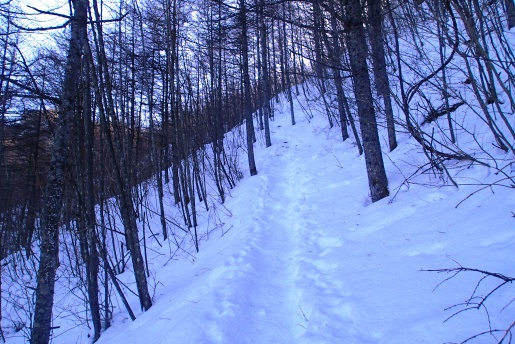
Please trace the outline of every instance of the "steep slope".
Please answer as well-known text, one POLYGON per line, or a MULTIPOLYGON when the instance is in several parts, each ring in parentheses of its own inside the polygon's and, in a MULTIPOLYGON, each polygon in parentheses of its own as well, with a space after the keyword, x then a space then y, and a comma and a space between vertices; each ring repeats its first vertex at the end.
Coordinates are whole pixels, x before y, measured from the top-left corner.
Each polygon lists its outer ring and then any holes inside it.
MULTIPOLYGON (((427 187, 419 184, 435 184, 432 175, 423 175, 408 185, 404 179, 417 168, 413 162, 423 158, 407 136, 400 136, 400 148, 386 157, 392 197, 370 205, 364 162, 351 142, 341 143, 337 128, 330 130, 322 118, 309 119, 298 110, 298 125, 291 127, 287 116, 279 108, 272 126, 273 147, 256 149, 258 176, 245 178, 233 191, 223 210, 224 229, 210 234, 210 239, 202 243, 201 251, 193 260, 186 255, 168 264, 169 256, 151 262, 156 282, 155 305, 132 324, 121 309, 115 316, 112 327, 103 333, 99 343, 438 343, 460 341, 490 328, 484 309, 467 311, 443 322, 461 308, 443 309, 468 300, 481 276, 463 273, 437 287, 448 276, 419 270, 464 265, 514 276, 511 248, 515 241, 511 211, 515 210, 515 200, 510 189, 497 188, 480 192, 455 207, 479 187, 427 187)), ((506 286, 487 302, 492 328, 506 329, 512 321, 513 305, 503 308, 512 298, 513 288, 506 286)), ((486 181, 493 178, 487 170, 462 168, 457 177, 486 181)), ((485 280, 475 292, 484 296, 497 281, 485 280)), ((480 343, 496 342, 490 335, 481 337, 480 343)))

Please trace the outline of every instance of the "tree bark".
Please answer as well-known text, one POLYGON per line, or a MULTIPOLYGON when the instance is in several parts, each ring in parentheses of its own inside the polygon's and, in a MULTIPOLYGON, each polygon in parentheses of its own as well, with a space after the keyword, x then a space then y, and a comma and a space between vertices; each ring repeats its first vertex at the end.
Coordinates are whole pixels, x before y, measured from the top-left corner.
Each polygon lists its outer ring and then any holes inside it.
POLYGON ((515 25, 515 5, 513 0, 504 0, 505 10, 506 12, 508 29, 510 29, 514 27, 515 25))
MULTIPOLYGON (((112 85, 108 67, 101 23, 101 17, 96 0, 93 0, 93 8, 95 13, 97 33, 98 77, 93 73, 94 78, 93 82, 97 99, 102 100, 97 103, 101 120, 101 125, 104 132, 108 150, 114 162, 115 172, 115 181, 117 188, 117 197, 120 203, 120 212, 125 231, 127 246, 131 252, 131 257, 141 308, 146 311, 151 307, 152 303, 148 288, 143 259, 139 242, 137 219, 134 202, 132 196, 132 186, 130 180, 129 168, 126 154, 123 149, 123 143, 121 137, 118 118, 114 106, 112 85), (112 119, 109 123, 107 119, 112 119)), ((91 51, 88 43, 87 50, 87 55, 90 65, 93 66, 93 59, 91 51)))
MULTIPOLYGON (((291 122, 294 126, 296 122, 295 119, 295 115, 293 102, 292 87, 292 82, 290 73, 291 73, 289 64, 290 54, 288 50, 288 37, 286 27, 286 5, 284 2, 282 5, 282 11, 284 19, 282 22, 283 38, 284 63, 284 69, 286 76, 286 90, 287 98, 289 103, 291 122)), ((293 47, 293 41, 292 44, 293 47)))
POLYGON ((86 165, 85 172, 86 178, 85 182, 86 204, 86 222, 87 230, 86 234, 87 252, 86 268, 88 288, 88 292, 91 317, 93 325, 93 342, 97 341, 100 337, 101 325, 98 278, 99 268, 99 259, 97 247, 96 221, 95 206, 94 181, 94 166, 93 162, 94 154, 94 130, 93 115, 91 109, 92 107, 89 66, 86 62, 85 66, 86 76, 85 98, 84 121, 86 141, 86 165))
POLYGON ((271 98, 270 93, 270 87, 268 65, 268 49, 267 30, 264 9, 265 11, 265 0, 260 0, 259 7, 259 22, 261 41, 261 70, 262 100, 262 104, 264 116, 265 141, 266 147, 272 146, 271 140, 269 124, 269 120, 271 116, 271 112, 270 101, 271 98))
POLYGON ((249 70, 249 63, 247 22, 247 18, 245 0, 239 0, 241 29, 241 37, 242 69, 243 78, 244 98, 244 116, 246 123, 247 151, 250 175, 253 176, 257 174, 257 169, 255 161, 253 145, 254 141, 254 128, 252 115, 251 92, 249 70))
POLYGON ((59 223, 62 204, 62 199, 64 180, 64 174, 67 158, 67 150, 70 140, 70 124, 77 108, 76 102, 80 75, 83 46, 86 39, 88 0, 72 0, 74 12, 71 22, 71 36, 69 44, 69 49, 59 109, 59 120, 55 134, 52 157, 50 165, 44 199, 44 207, 42 220, 40 262, 37 279, 35 310, 31 339, 31 344, 45 344, 49 342, 52 325, 52 312, 56 272, 58 265, 59 223))
MULTIPOLYGON (((333 14, 330 19, 332 39, 330 43, 328 41, 328 50, 330 51, 331 65, 331 70, 334 84, 335 84, 339 116, 342 136, 342 140, 345 141, 349 136, 347 128, 348 121, 345 110, 344 101, 345 95, 343 89, 341 73, 341 65, 340 60, 342 55, 339 43, 338 30, 336 20, 333 14)), ((329 4, 331 10, 334 11, 334 6, 331 0, 329 4)))
POLYGON ((375 78, 376 88, 381 97, 382 97, 385 108, 385 114, 387 126, 389 145, 390 151, 393 151, 397 146, 395 127, 393 112, 390 93, 390 88, 386 65, 385 54, 383 40, 383 32, 382 28, 383 20, 381 0, 368 0, 370 36, 374 76, 375 78))
POLYGON ((351 68, 354 84, 355 93, 362 136, 369 185, 372 202, 375 202, 389 195, 388 187, 388 183, 384 167, 375 114, 367 63, 367 44, 363 27, 362 9, 359 0, 349 0, 346 2, 347 16, 345 24, 345 28, 348 33, 348 45, 351 68))

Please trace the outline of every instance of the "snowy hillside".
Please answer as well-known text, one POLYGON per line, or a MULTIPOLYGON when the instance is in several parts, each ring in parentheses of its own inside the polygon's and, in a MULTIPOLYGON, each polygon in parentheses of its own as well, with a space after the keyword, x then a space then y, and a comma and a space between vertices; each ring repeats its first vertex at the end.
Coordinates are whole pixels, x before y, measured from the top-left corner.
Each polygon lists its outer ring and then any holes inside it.
MULTIPOLYGON (((475 290, 476 284, 484 275, 464 271, 445 283, 439 284, 452 275, 420 271, 426 269, 468 267, 515 276, 512 260, 512 248, 515 243, 514 220, 515 200, 512 190, 500 187, 488 188, 468 197, 485 183, 500 179, 484 168, 462 166, 454 171, 457 180, 477 185, 455 187, 445 186, 429 172, 405 182, 417 167, 415 161, 423 160, 420 150, 407 135, 399 137, 400 147, 392 153, 384 152, 391 194, 389 198, 373 204, 369 202, 367 180, 363 158, 351 142, 342 143, 338 128, 329 129, 321 116, 310 119, 298 110, 298 125, 290 126, 284 100, 284 110, 279 106, 271 126, 273 146, 267 149, 259 145, 256 151, 258 175, 254 177, 245 176, 218 211, 223 227, 206 234, 198 254, 161 247, 154 243, 149 258, 154 288, 154 304, 148 312, 136 314, 136 321, 131 321, 121 302, 115 309, 112 325, 101 337, 99 343, 438 343, 460 342, 479 333, 493 329, 507 329, 513 320, 513 286, 509 283, 487 299, 485 308, 468 310, 444 321, 457 312, 472 305, 459 305, 473 296, 484 296, 502 281, 489 277, 475 290)), ((53 343, 89 343, 87 328, 73 326, 64 319, 53 343)), ((480 343, 497 342, 492 335, 484 335, 476 340, 480 343)), ((131 287, 131 272, 126 272, 121 278, 131 287)), ((138 301, 135 296, 130 301, 134 309, 138 310, 138 301)), ((307 105, 296 103, 297 110, 307 105)), ((498 341, 504 332, 497 332, 498 341)))
POLYGON ((512 253, 515 246, 515 6, 512 0, 438 1, 220 1, 62 1, 62 5, 31 4, 18 0, 0 3, 0 66, 0 342, 42 344, 131 344, 196 344, 297 343, 314 344, 511 343, 515 330, 515 266, 512 253))

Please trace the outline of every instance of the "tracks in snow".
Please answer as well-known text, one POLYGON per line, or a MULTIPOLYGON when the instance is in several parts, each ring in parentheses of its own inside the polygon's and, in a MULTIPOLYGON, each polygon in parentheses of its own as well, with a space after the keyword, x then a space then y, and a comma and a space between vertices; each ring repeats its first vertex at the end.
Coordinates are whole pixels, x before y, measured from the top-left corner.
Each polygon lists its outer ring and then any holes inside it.
POLYGON ((301 160, 311 148, 301 143, 302 136, 295 136, 295 131, 290 128, 283 130, 277 125, 275 136, 278 141, 271 147, 260 152, 261 168, 257 176, 250 178, 255 193, 246 196, 251 197, 254 206, 243 221, 232 230, 248 230, 247 241, 228 259, 222 288, 217 292, 216 310, 212 314, 210 337, 217 342, 227 342, 240 337, 239 343, 280 343, 287 337, 293 342, 311 342, 326 339, 347 328, 341 324, 348 324, 350 310, 341 296, 342 283, 332 275, 338 269, 340 262, 330 261, 325 256, 332 250, 342 246, 340 239, 327 235, 324 226, 328 212, 319 210, 328 204, 316 204, 317 179, 324 177, 312 175, 317 170, 316 161, 305 161, 301 160))

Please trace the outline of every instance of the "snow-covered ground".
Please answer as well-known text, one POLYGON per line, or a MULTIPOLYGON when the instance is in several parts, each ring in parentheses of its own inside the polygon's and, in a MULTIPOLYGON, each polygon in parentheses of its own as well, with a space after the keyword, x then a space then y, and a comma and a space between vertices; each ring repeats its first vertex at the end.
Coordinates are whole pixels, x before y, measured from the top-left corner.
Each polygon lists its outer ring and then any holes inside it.
MULTIPOLYGON (((147 231, 147 241, 155 243, 148 250, 154 306, 146 313, 137 312, 137 321, 131 321, 120 301, 115 307, 112 325, 98 340, 101 344, 156 343, 447 343, 460 342, 482 331, 508 328, 514 319, 513 286, 508 284, 489 297, 484 308, 468 310, 445 320, 468 305, 453 306, 464 302, 474 295, 484 296, 502 281, 487 277, 475 291, 477 282, 484 276, 477 273, 464 272, 441 284, 450 274, 420 271, 430 269, 468 267, 515 276, 513 249, 515 242, 515 200, 512 189, 500 187, 489 188, 471 195, 482 186, 447 186, 436 176, 428 172, 406 181, 424 159, 419 147, 405 134, 399 135, 399 148, 391 153, 384 152, 391 196, 374 204, 370 204, 364 158, 358 155, 352 140, 342 143, 338 128, 329 129, 323 116, 308 118, 300 109, 309 105, 296 102, 297 124, 291 127, 285 99, 279 107, 271 127, 273 144, 269 149, 257 144, 256 157, 259 175, 249 178, 247 171, 224 205, 218 205, 217 217, 224 225, 204 236, 199 253, 194 255, 188 250, 174 250, 171 244, 157 245, 147 231)), ((53 343, 89 343, 88 329, 63 316, 54 322, 58 327, 53 343)), ((456 182, 470 184, 488 183, 502 178, 483 167, 461 165, 452 170, 456 182)), ((60 286, 56 294, 60 301, 74 292, 60 286)), ((487 335, 477 338, 476 343, 495 343, 497 338, 487 335)), ((133 283, 129 271, 119 277, 130 287, 133 283)), ((136 297, 127 293, 133 309, 139 309, 136 297)), ((23 336, 9 338, 8 342, 24 342, 23 336)))
MULTIPOLYGON (((464 272, 440 285, 443 280, 453 275, 420 271, 426 269, 469 267, 515 276, 513 261, 515 197, 512 190, 500 187, 481 191, 465 199, 480 186, 444 187, 428 187, 420 184, 440 185, 437 177, 429 174, 422 175, 412 184, 402 183, 416 167, 410 162, 422 158, 418 148, 407 136, 400 136, 400 147, 392 153, 384 153, 392 196, 374 204, 369 201, 364 159, 350 141, 342 144, 338 128, 328 129, 326 120, 320 117, 309 119, 301 112, 297 112, 297 125, 291 127, 285 105, 284 114, 280 108, 271 124, 273 143, 271 148, 257 147, 258 176, 243 178, 225 204, 224 230, 211 233, 209 240, 202 242, 200 252, 194 260, 182 258, 164 266, 170 255, 157 259, 152 264, 157 284, 152 308, 132 322, 120 306, 111 327, 103 333, 99 343, 438 343, 459 342, 488 329, 506 329, 512 323, 515 305, 511 304, 514 289, 511 285, 505 286, 485 302, 490 319, 484 309, 466 311, 444 321, 465 306, 447 308, 465 301, 472 296, 477 283, 482 275, 464 272)), ((455 174, 459 180, 492 181, 498 178, 485 168, 463 168, 455 174)), ((489 277, 481 283, 475 295, 484 296, 500 281, 489 277)), ((497 342, 492 335, 477 338, 478 343, 497 342)))

